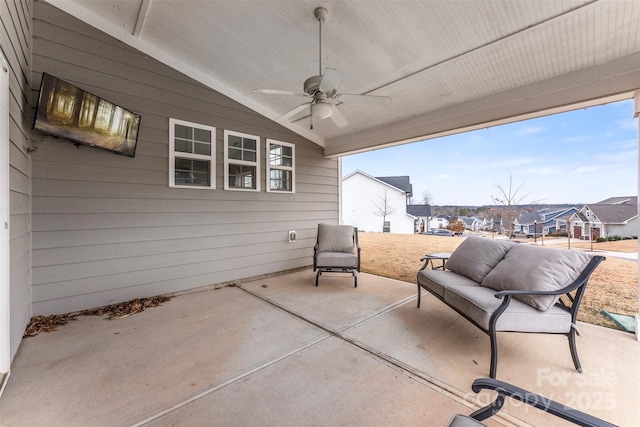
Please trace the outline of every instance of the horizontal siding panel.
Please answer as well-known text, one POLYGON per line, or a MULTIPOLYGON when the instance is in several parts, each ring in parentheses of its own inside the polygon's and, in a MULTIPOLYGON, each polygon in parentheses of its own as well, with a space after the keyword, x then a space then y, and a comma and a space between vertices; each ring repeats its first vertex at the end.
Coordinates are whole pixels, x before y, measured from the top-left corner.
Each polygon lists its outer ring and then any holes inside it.
MULTIPOLYGON (((116 171, 114 168, 100 165, 87 165, 76 164, 71 167, 65 167, 64 158, 62 162, 43 162, 38 160, 34 160, 33 169, 32 173, 34 178, 51 179, 100 181, 105 182, 161 184, 166 184, 168 180, 167 176, 167 172, 141 169, 118 168, 116 171)), ((123 156, 117 156, 123 160, 119 161, 125 164, 130 159, 123 156)))
POLYGON ((28 175, 29 171, 29 160, 25 152, 19 149, 12 143, 10 146, 10 163, 13 168, 19 171, 24 175, 28 175))
POLYGON ((13 215, 21 214, 29 212, 29 198, 28 194, 19 193, 11 190, 10 195, 10 201, 9 199, 10 207, 10 214, 13 215))
MULTIPOLYGON (((269 232, 263 232, 240 236, 234 235, 221 235, 198 237, 166 239, 162 240, 158 239, 146 241, 114 244, 102 244, 95 246, 86 245, 49 249, 34 249, 34 267, 40 267, 107 260, 120 260, 124 258, 154 255, 159 254, 170 254, 176 252, 182 253, 217 248, 231 248, 241 246, 251 246, 286 241, 287 233, 279 230, 269 232)), ((293 243, 286 242, 286 249, 296 248, 301 245, 307 245, 306 239, 313 239, 315 244, 316 228, 311 229, 297 229, 297 241, 293 243)))
MULTIPOLYGON (((222 203, 240 200, 246 200, 248 193, 233 191, 226 191, 219 188, 215 190, 201 190, 178 188, 169 188, 167 184, 161 185, 139 184, 130 184, 126 186, 116 183, 107 183, 87 181, 54 180, 44 179, 33 179, 32 184, 32 192, 34 196, 42 196, 44 199, 38 199, 38 204, 45 203, 44 198, 51 197, 104 198, 126 198, 188 200, 216 200, 222 203)), ((279 202, 337 202, 337 194, 333 193, 323 194, 304 193, 299 191, 294 194, 274 193, 252 193, 250 199, 254 202, 262 201, 279 202)))
POLYGON ((29 213, 22 213, 20 214, 12 214, 10 217, 10 238, 15 238, 22 235, 27 235, 29 232, 29 213))
MULTIPOLYGON (((111 213, 101 214, 32 214, 32 224, 35 230, 41 231, 64 230, 112 229, 123 228, 150 227, 184 226, 193 225, 228 224, 242 223, 250 226, 254 230, 260 222, 268 222, 269 218, 265 218, 265 214, 257 211, 250 212, 218 213, 159 213, 149 214, 121 213, 115 214, 111 213)), ((274 221, 295 221, 308 218, 308 211, 300 211, 298 212, 281 212, 272 216, 274 221)), ((315 212, 314 218, 323 220, 332 218, 335 212, 331 210, 315 212)))
MULTIPOLYGON (((233 201, 208 200, 204 199, 198 200, 192 200, 187 208, 183 200, 139 199, 91 198, 83 199, 71 197, 47 197, 38 199, 38 203, 33 209, 33 214, 58 214, 71 213, 75 214, 146 213, 158 214, 163 213, 240 213, 253 210, 257 202, 251 200, 233 201)), ((277 201, 265 201, 260 204, 260 214, 266 214, 285 210, 291 212, 314 210, 319 211, 335 209, 336 204, 331 202, 325 203, 318 202, 310 204, 301 204, 295 198, 289 202, 277 201)))
POLYGON ((21 234, 17 236, 11 236, 10 243, 10 263, 13 264, 18 260, 25 256, 29 250, 29 234, 21 234))
POLYGON ((11 166, 9 171, 10 177, 10 187, 11 191, 27 195, 29 194, 29 179, 27 175, 20 171, 12 167, 11 166))
MULTIPOLYGON (((187 226, 132 228, 57 231, 39 232, 33 235, 33 249, 57 249, 62 252, 68 247, 85 247, 84 251, 89 251, 90 247, 114 244, 136 242, 152 242, 173 239, 192 239, 204 236, 214 236, 221 238, 232 236, 240 241, 245 241, 250 234, 244 233, 248 225, 240 223, 234 224, 198 225, 187 226)), ((254 232, 271 232, 291 230, 296 230, 300 233, 305 230, 312 230, 312 235, 315 235, 318 222, 330 222, 336 218, 329 218, 322 220, 314 218, 297 221, 278 221, 259 223, 254 232)), ((52 257, 50 250, 49 252, 37 252, 46 256, 44 260, 34 259, 34 265, 47 265, 47 260, 52 257)), ((66 262, 74 261, 68 258, 66 262)))
MULTIPOLYGON (((113 265, 119 267, 117 271, 104 271, 109 274, 91 277, 89 281, 85 278, 50 283, 46 286, 39 286, 36 279, 43 274, 42 270, 51 271, 53 275, 57 272, 50 267, 34 268, 34 283, 32 290, 34 302, 57 298, 84 294, 135 286, 172 279, 177 279, 184 277, 200 276, 216 272, 222 272, 235 269, 229 261, 231 257, 199 261, 186 264, 170 260, 168 256, 162 256, 154 257, 160 259, 165 258, 170 264, 153 263, 141 258, 135 260, 145 266, 154 265, 148 269, 136 268, 128 271, 119 264, 113 265)), ((307 259, 307 265, 310 264, 309 250, 298 249, 293 251, 279 252, 270 252, 265 256, 261 257, 260 263, 256 263, 252 266, 275 264, 291 259, 307 259)), ((252 255, 258 251, 250 251, 252 255)))
POLYGON ((306 264, 304 259, 288 259, 278 263, 265 266, 261 265, 253 265, 240 270, 236 269, 201 275, 153 282, 130 287, 71 296, 66 298, 59 298, 33 303, 33 312, 47 315, 77 311, 79 307, 96 307, 148 296, 181 292, 213 285, 217 283, 229 282, 247 277, 251 277, 304 267, 306 264))

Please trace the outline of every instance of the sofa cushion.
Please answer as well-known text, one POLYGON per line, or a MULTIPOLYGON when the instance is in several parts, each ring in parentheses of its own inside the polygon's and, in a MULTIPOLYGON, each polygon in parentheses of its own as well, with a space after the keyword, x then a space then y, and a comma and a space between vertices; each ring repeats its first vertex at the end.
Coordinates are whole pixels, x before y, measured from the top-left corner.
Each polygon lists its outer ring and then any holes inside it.
POLYGON ((348 253, 340 252, 322 252, 317 254, 316 263, 316 267, 326 267, 349 268, 357 268, 358 263, 358 259, 356 255, 348 253))
POLYGON ((505 256, 509 250, 515 243, 508 241, 471 236, 466 238, 452 254, 446 264, 446 268, 454 272, 464 276, 480 284, 486 276, 505 256))
MULTIPOLYGON (((571 314, 561 307, 555 306, 544 312, 538 310, 525 303, 512 299, 506 310, 500 317, 496 325, 496 331, 528 332, 545 333, 569 333, 571 326, 571 314)), ((445 291, 444 302, 465 315, 483 329, 488 330, 491 316, 504 300, 495 297, 495 290, 479 286, 472 287, 466 286, 450 286, 445 291)))
POLYGON ((354 231, 354 227, 346 225, 333 225, 320 223, 318 226, 318 252, 343 252, 354 253, 354 243, 353 239, 354 231))
MULTIPOLYGON (((544 248, 528 245, 514 245, 506 255, 484 279, 481 285, 495 290, 554 291, 569 285, 577 278, 591 258, 588 254, 584 252, 550 248, 544 248)), ((549 295, 533 296, 526 295, 514 297, 542 311, 547 310, 557 302, 559 295, 549 295)))
POLYGON ((418 273, 418 284, 423 287, 429 290, 444 300, 444 290, 450 286, 474 286, 478 288, 479 284, 466 277, 450 271, 434 270, 423 270, 418 273))

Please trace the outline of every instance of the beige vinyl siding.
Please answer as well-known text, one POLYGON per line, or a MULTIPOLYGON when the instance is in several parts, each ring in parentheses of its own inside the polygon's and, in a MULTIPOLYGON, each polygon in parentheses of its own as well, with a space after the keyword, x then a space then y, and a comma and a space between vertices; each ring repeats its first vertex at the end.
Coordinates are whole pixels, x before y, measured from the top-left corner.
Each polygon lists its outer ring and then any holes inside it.
POLYGON ((31 121, 31 113, 29 101, 30 89, 32 2, 28 0, 12 0, 0 2, 0 46, 9 66, 9 81, 10 87, 9 104, 10 172, 10 313, 11 358, 15 355, 31 315, 29 289, 30 273, 30 161, 28 152, 31 121))
POLYGON ((338 221, 338 160, 324 158, 322 148, 239 104, 121 43, 45 3, 35 2, 33 96, 37 96, 42 71, 49 73, 142 116, 135 159, 34 133, 33 176, 33 309, 36 314, 62 313, 118 302, 137 297, 180 291, 278 272, 310 265, 317 223, 338 221), (223 191, 223 133, 226 129, 260 136, 263 159, 267 137, 296 145, 296 194, 265 193, 265 163, 260 170, 261 192, 223 191), (169 117, 216 127, 216 189, 170 188, 168 182, 168 135, 169 117), (297 230, 298 242, 288 243, 288 230, 297 230))

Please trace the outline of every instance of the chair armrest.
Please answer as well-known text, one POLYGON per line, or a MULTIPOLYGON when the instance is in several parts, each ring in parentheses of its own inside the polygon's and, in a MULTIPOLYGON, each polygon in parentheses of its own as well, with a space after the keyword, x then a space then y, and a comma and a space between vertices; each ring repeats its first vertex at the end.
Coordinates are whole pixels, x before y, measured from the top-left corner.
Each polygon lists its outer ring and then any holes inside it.
POLYGON ((484 389, 494 390, 498 392, 498 397, 495 402, 471 414, 472 418, 481 421, 497 413, 503 405, 505 396, 513 398, 578 425, 590 427, 611 427, 615 425, 588 414, 584 413, 542 396, 502 381, 489 378, 481 378, 475 380, 472 386, 472 390, 477 393, 484 389))

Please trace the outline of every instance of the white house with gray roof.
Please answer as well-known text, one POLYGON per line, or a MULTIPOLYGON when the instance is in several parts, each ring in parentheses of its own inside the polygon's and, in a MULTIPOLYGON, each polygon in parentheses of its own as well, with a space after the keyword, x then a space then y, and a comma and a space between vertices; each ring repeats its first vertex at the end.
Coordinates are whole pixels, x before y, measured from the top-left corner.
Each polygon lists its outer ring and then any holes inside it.
POLYGON ((411 185, 408 177, 374 177, 359 170, 356 170, 342 179, 342 201, 341 205, 342 223, 355 226, 361 231, 376 232, 387 232, 405 234, 413 234, 414 230, 416 217, 407 213, 407 202, 411 194, 411 185), (383 215, 386 211, 387 215, 383 215))

